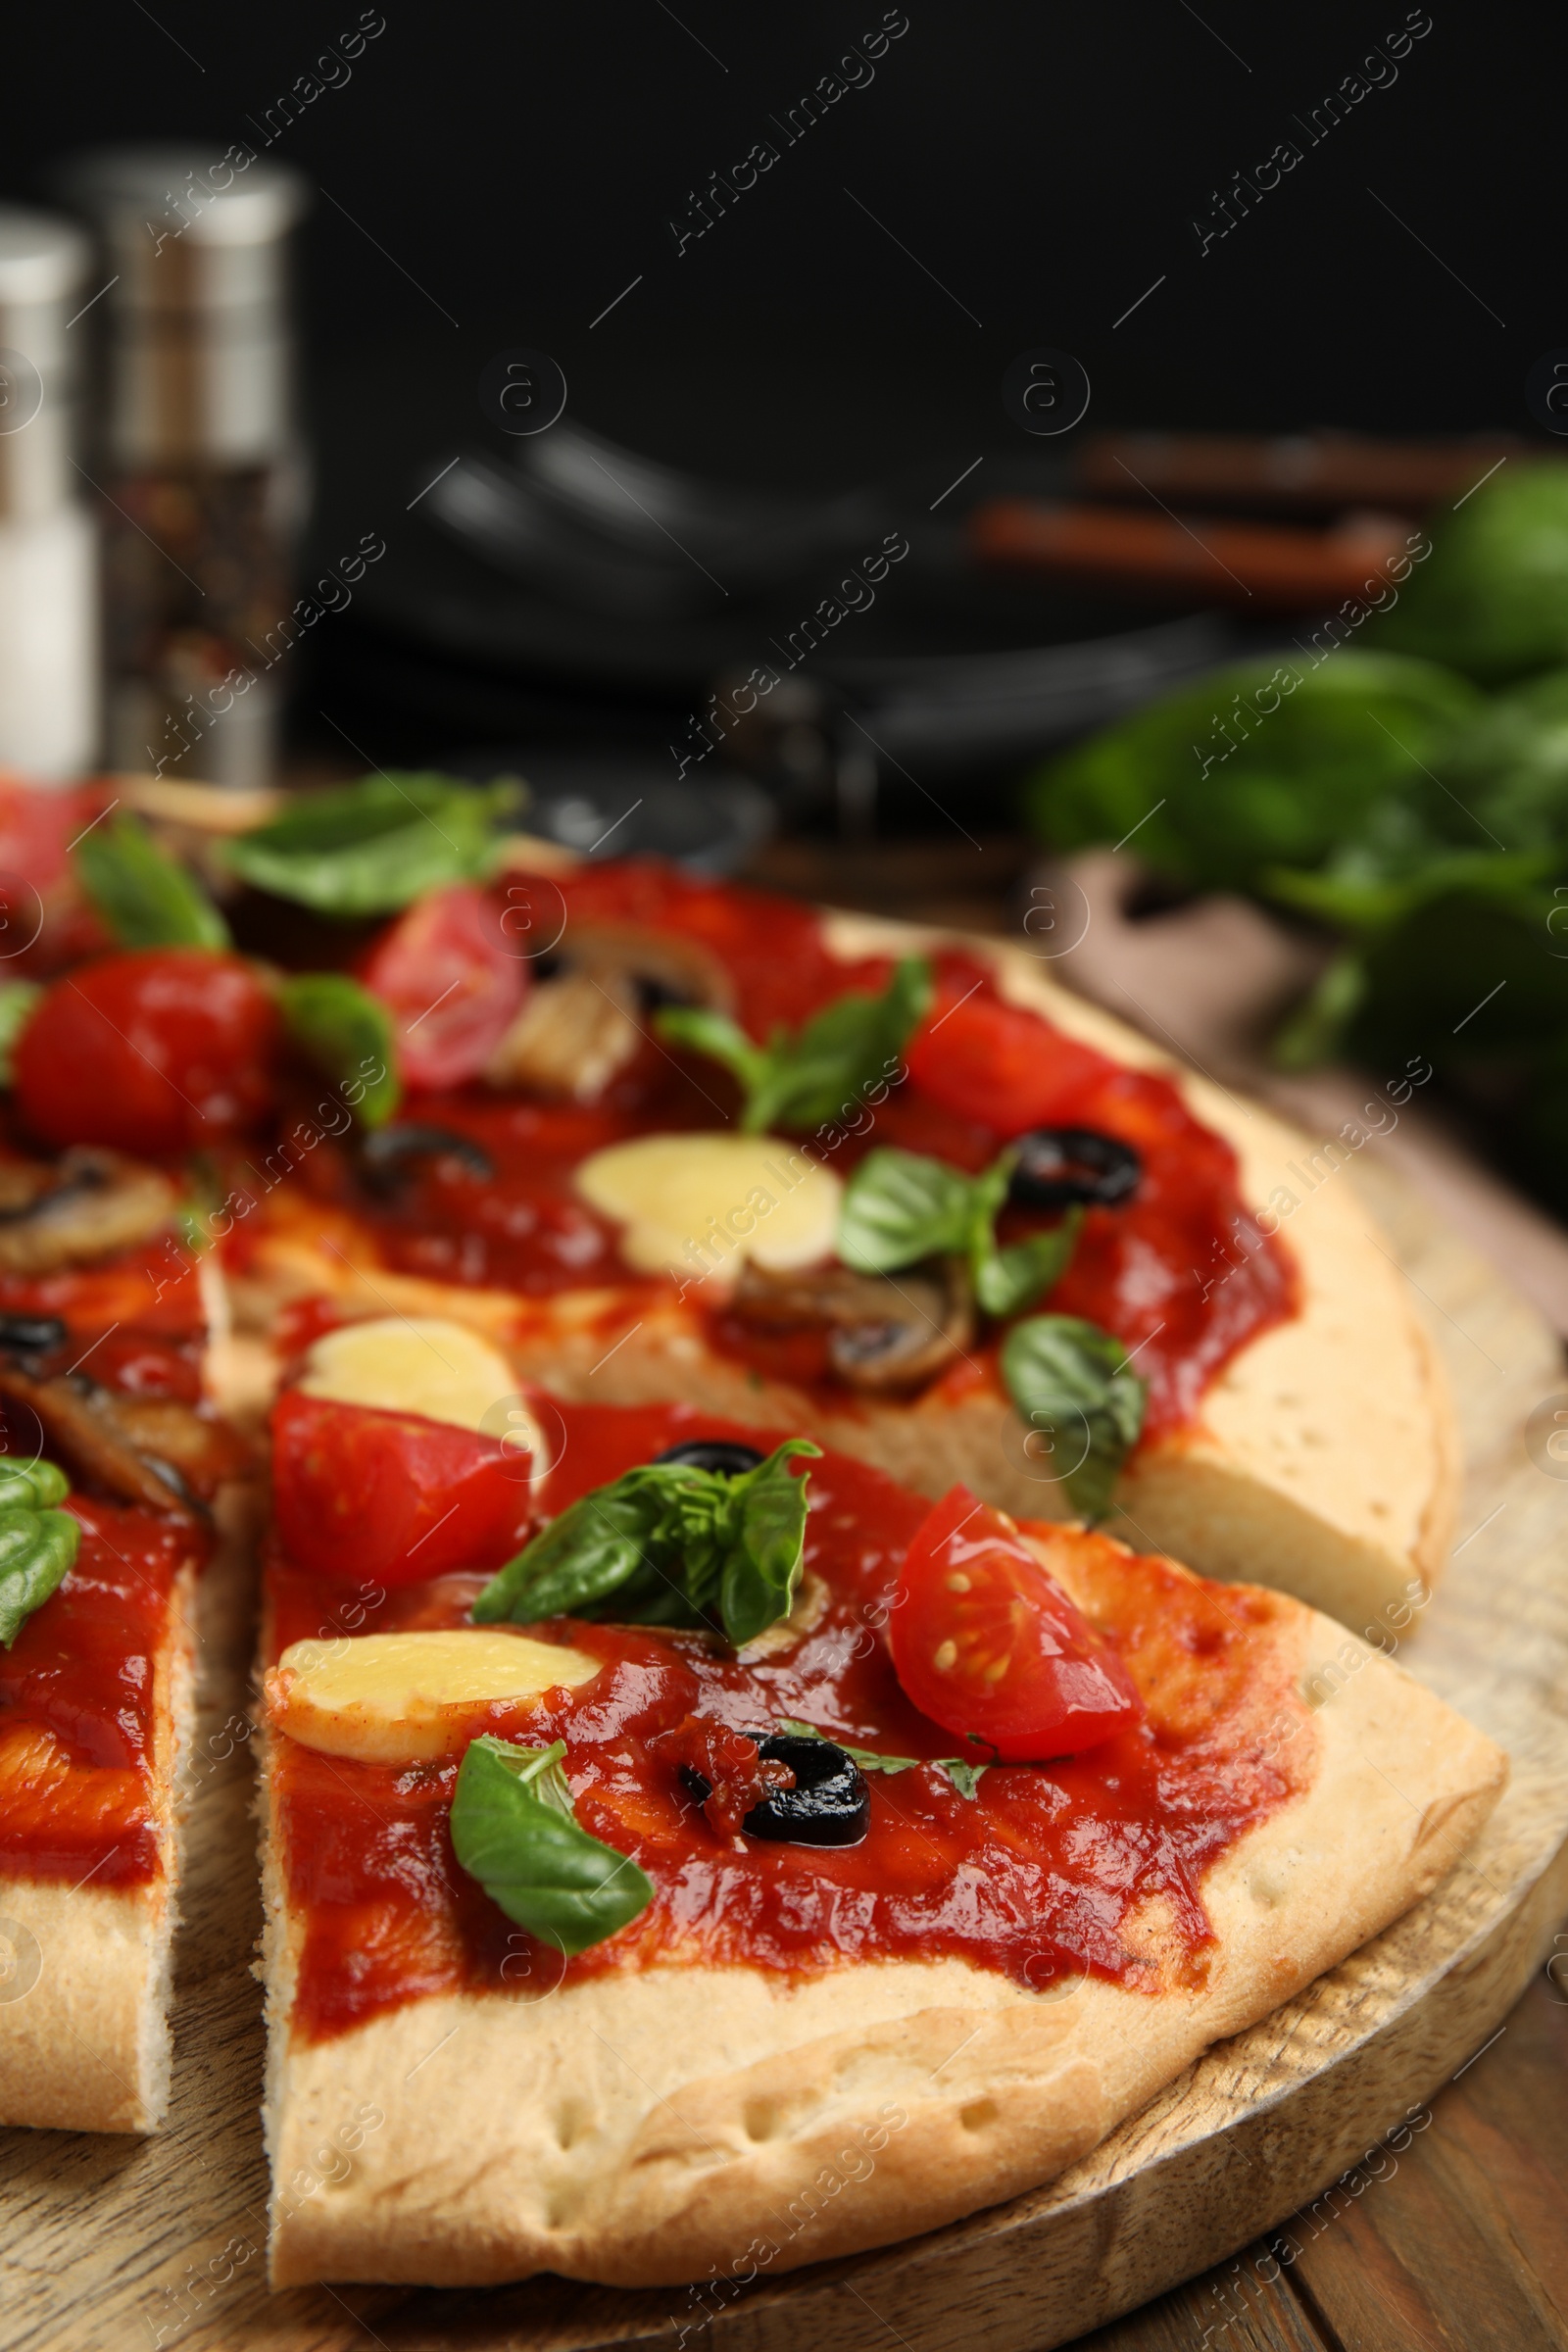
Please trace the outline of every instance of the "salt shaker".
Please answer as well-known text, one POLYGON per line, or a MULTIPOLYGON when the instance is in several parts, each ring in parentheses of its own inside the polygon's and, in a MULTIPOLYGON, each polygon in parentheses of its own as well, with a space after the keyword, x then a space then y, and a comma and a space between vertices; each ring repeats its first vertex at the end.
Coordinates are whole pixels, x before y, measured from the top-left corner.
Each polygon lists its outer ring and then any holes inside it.
POLYGON ((65 783, 91 766, 98 751, 98 554, 95 528, 74 460, 79 305, 87 299, 88 240, 71 223, 34 210, 0 205, 0 763, 40 784, 65 783))

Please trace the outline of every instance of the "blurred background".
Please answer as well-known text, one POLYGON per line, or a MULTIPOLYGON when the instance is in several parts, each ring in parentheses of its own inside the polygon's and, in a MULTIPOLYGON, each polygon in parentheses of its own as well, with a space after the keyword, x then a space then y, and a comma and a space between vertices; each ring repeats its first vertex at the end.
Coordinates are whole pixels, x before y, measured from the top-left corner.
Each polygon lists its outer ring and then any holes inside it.
POLYGON ((1529 259, 1554 210, 1554 102, 1568 34, 1537 12, 1322 7, 1309 20, 1179 0, 1127 12, 805 7, 764 17, 647 0, 544 18, 476 5, 221 13, 137 4, 89 21, 37 11, 17 26, 0 228, 0 761, 52 783, 104 767, 249 789, 412 767, 525 781, 527 825, 593 856, 648 847, 834 899, 1019 931, 1077 983, 1215 1065, 1286 1089, 1346 1058, 1382 1074, 1424 1059, 1450 1132, 1560 1209, 1568 1060, 1568 334, 1556 273, 1529 259))

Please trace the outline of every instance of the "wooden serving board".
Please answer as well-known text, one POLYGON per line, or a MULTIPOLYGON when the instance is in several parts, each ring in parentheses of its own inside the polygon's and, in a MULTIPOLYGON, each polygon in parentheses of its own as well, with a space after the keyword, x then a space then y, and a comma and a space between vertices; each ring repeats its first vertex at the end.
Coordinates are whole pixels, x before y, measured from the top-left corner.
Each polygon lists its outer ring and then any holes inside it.
POLYGON ((314 2287, 270 2295, 265 2284, 267 2177, 257 2114, 262 2076, 261 1997, 248 1968, 259 1925, 246 1710, 252 1635, 247 1594, 212 1589, 204 1597, 205 1696, 178 1962, 173 2103, 169 2131, 150 2142, 51 2132, 0 2132, 0 2345, 19 2351, 343 2352, 371 2343, 407 2352, 577 2352, 613 2345, 710 2344, 720 2352, 1047 2352, 1206 2267, 1289 2215, 1350 2166, 1488 2039, 1524 1988, 1568 1906, 1568 1486, 1537 1468, 1524 1448, 1524 1421, 1568 1380, 1552 1336, 1495 1277, 1407 1196, 1382 1183, 1368 1201, 1393 1237, 1448 1363, 1469 1453, 1458 1546, 1447 1579, 1404 1642, 1403 1662, 1510 1750, 1512 1784, 1477 1847, 1434 1897, 1259 2026, 1219 2046, 1051 2187, 902 2246, 802 2272, 747 2292, 612 2291, 549 2279, 480 2293, 314 2287))

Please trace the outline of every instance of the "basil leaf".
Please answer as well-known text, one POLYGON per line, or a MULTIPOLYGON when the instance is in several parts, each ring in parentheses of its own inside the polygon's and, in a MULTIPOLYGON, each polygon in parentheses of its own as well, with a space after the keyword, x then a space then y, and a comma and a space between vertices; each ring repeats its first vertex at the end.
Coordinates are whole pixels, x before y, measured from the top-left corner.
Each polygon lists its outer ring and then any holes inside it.
POLYGON ((837 1246, 843 1263, 865 1274, 892 1272, 931 1255, 966 1249, 974 1217, 975 1184, 964 1173, 936 1158, 885 1146, 872 1151, 851 1174, 842 1201, 837 1246))
MULTIPOLYGON (((1276 663, 1272 654, 1198 678, 1054 757, 1025 789, 1028 820, 1057 852, 1118 841, 1136 825, 1139 860, 1164 875, 1207 889, 1250 889, 1267 867, 1315 867, 1361 825, 1369 808, 1416 786, 1449 731, 1484 706, 1470 683, 1429 663, 1341 643, 1328 661, 1320 653, 1276 663)), ((1400 613, 1422 580, 1438 585, 1439 564, 1420 567, 1400 594, 1400 613)))
POLYGON ((739 1526, 727 1548, 719 1591, 719 1610, 727 1639, 738 1648, 791 1613, 802 1571, 808 1505, 807 1480, 791 1474, 788 1460, 799 1455, 818 1456, 821 1449, 808 1440, 793 1439, 783 1444, 760 1464, 728 1484, 739 1510, 739 1526))
POLYGON ((689 1464, 644 1464, 571 1503, 496 1574, 471 1605, 472 1621, 529 1623, 557 1615, 611 1616, 617 1622, 697 1626, 715 1620, 736 1648, 790 1613, 802 1569, 808 1483, 788 1473, 790 1458, 821 1452, 808 1439, 788 1440, 757 1467, 732 1479, 689 1464))
POLYGON ((12 1054, 23 1029, 44 992, 41 984, 25 981, 13 981, 0 986, 0 1087, 9 1087, 12 1082, 12 1054))
POLYGON ((300 798, 284 814, 228 844, 225 854, 230 869, 255 887, 342 918, 395 912, 429 891, 481 876, 490 865, 495 820, 515 797, 514 791, 483 792, 434 773, 377 774, 346 787, 300 798))
POLYGON ((707 1007, 668 1006, 660 1012, 655 1024, 664 1038, 715 1059, 733 1072, 749 1098, 762 1085, 770 1066, 769 1050, 756 1045, 730 1016, 707 1007))
POLYGON ((1122 1343, 1093 1323, 1074 1317, 1047 1314, 1028 1318, 1014 1325, 1004 1343, 1001 1359, 1004 1379, 1018 1415, 1027 1425, 1059 1438, 1059 1454, 1072 1465, 1060 1477, 1075 1507, 1091 1522, 1106 1515, 1123 1459, 1141 1432, 1147 1398, 1147 1384, 1131 1371, 1122 1343))
POLYGON ((961 1251, 967 1253, 976 1297, 984 1311, 1000 1318, 1015 1314, 1054 1284, 1071 1258, 1084 1212, 1073 1206, 1058 1226, 999 1250, 994 1224, 1005 1200, 1017 1151, 1009 1147, 980 1175, 973 1178, 936 1158, 881 1147, 868 1154, 849 1179, 841 1209, 837 1248, 844 1262, 861 1273, 889 1273, 925 1257, 961 1251))
POLYGON ((383 1126, 398 1106, 402 1090, 397 1074, 390 1014, 380 1002, 344 973, 314 973, 291 977, 280 984, 276 997, 286 1032, 304 1055, 337 1087, 345 1101, 368 1129, 383 1126))
POLYGON ((761 1048, 726 1016, 702 1008, 668 1007, 657 1014, 656 1025, 662 1037, 718 1059, 738 1077, 747 1098, 741 1121, 742 1132, 760 1133, 779 1126, 803 1129, 824 1125, 842 1114, 867 1086, 892 1075, 905 1043, 927 1010, 933 990, 929 966, 921 957, 902 958, 887 988, 878 996, 855 992, 840 998, 807 1022, 793 1037, 781 1026, 761 1048))
POLYGON ((1002 1319, 1015 1314, 1051 1290, 1060 1278, 1072 1256, 1085 1212, 1082 1204, 1069 1205, 1059 1225, 999 1250, 989 1222, 982 1227, 972 1250, 971 1265, 976 1297, 984 1311, 1002 1319))
POLYGON ((456 1859, 507 1915, 534 1936, 570 1957, 617 1933, 646 1908, 654 1892, 649 1879, 633 1861, 580 1828, 560 1761, 566 1751, 562 1740, 545 1747, 522 1747, 486 1734, 472 1740, 460 1766, 451 1811, 451 1833, 456 1859))
MULTIPOLYGON (((644 1622, 637 1603, 652 1597, 640 1590, 654 1576, 649 1552, 667 1503, 654 1486, 634 1472, 572 1502, 496 1573, 474 1601, 470 1613, 475 1624, 509 1621, 524 1625, 557 1615, 592 1616, 612 1597, 618 1602, 613 1614, 632 1611, 623 1621, 644 1622)), ((669 1483, 700 1474, 675 1465, 665 1467, 669 1483)))
POLYGON ((69 1491, 69 1483, 64 1473, 53 1463, 40 1459, 24 1464, 0 1456, 0 1509, 19 1507, 36 1510, 47 1510, 64 1500, 69 1491))
POLYGON ((209 897, 187 870, 161 853, 138 818, 122 814, 84 833, 73 853, 78 877, 92 906, 118 944, 123 948, 189 947, 221 950, 231 946, 229 929, 209 897))
POLYGON ((23 1479, 7 1479, 0 1486, 0 1642, 9 1649, 26 1618, 55 1592, 76 1558, 80 1538, 80 1525, 70 1513, 50 1508, 30 1508, 12 1496, 37 1490, 23 1479))
POLYGON ((1277 1067, 1290 1071, 1308 1070, 1331 1058, 1367 993, 1367 977, 1363 953, 1359 948, 1343 947, 1276 1033, 1271 1043, 1271 1057, 1277 1067))
POLYGON ((972 1800, 976 1796, 979 1779, 990 1767, 989 1763, 975 1764, 960 1758, 924 1759, 890 1755, 851 1745, 842 1740, 806 1723, 791 1719, 780 1719, 778 1729, 794 1736, 828 1741, 837 1746, 864 1773, 895 1775, 926 1765, 945 1773, 960 1795, 972 1800))

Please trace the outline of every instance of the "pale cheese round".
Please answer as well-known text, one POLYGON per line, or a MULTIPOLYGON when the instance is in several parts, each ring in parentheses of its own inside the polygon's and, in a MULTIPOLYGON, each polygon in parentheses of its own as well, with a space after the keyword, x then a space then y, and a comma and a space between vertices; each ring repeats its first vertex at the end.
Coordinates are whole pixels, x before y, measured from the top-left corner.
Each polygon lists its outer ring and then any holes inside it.
POLYGON ((540 1459, 545 1450, 519 1411, 515 1374, 504 1355, 473 1330, 448 1318, 389 1316, 346 1324, 321 1336, 311 1348, 299 1388, 306 1395, 338 1402, 411 1413, 498 1436, 520 1451, 532 1449, 540 1459))
POLYGON ((529 1700, 554 1688, 575 1689, 601 1671, 602 1662, 584 1652, 499 1628, 473 1628, 305 1640, 291 1644, 265 1680, 270 1727, 318 1751, 373 1761, 424 1761, 459 1751, 471 1736, 473 1707, 484 1702, 529 1700))
POLYGON ((765 1270, 788 1270, 816 1263, 835 1254, 842 1191, 841 1180, 787 1140, 729 1133, 646 1135, 591 1154, 577 1170, 577 1187, 593 1208, 623 1226, 619 1247, 627 1263, 641 1272, 727 1286, 747 1257, 765 1270))

